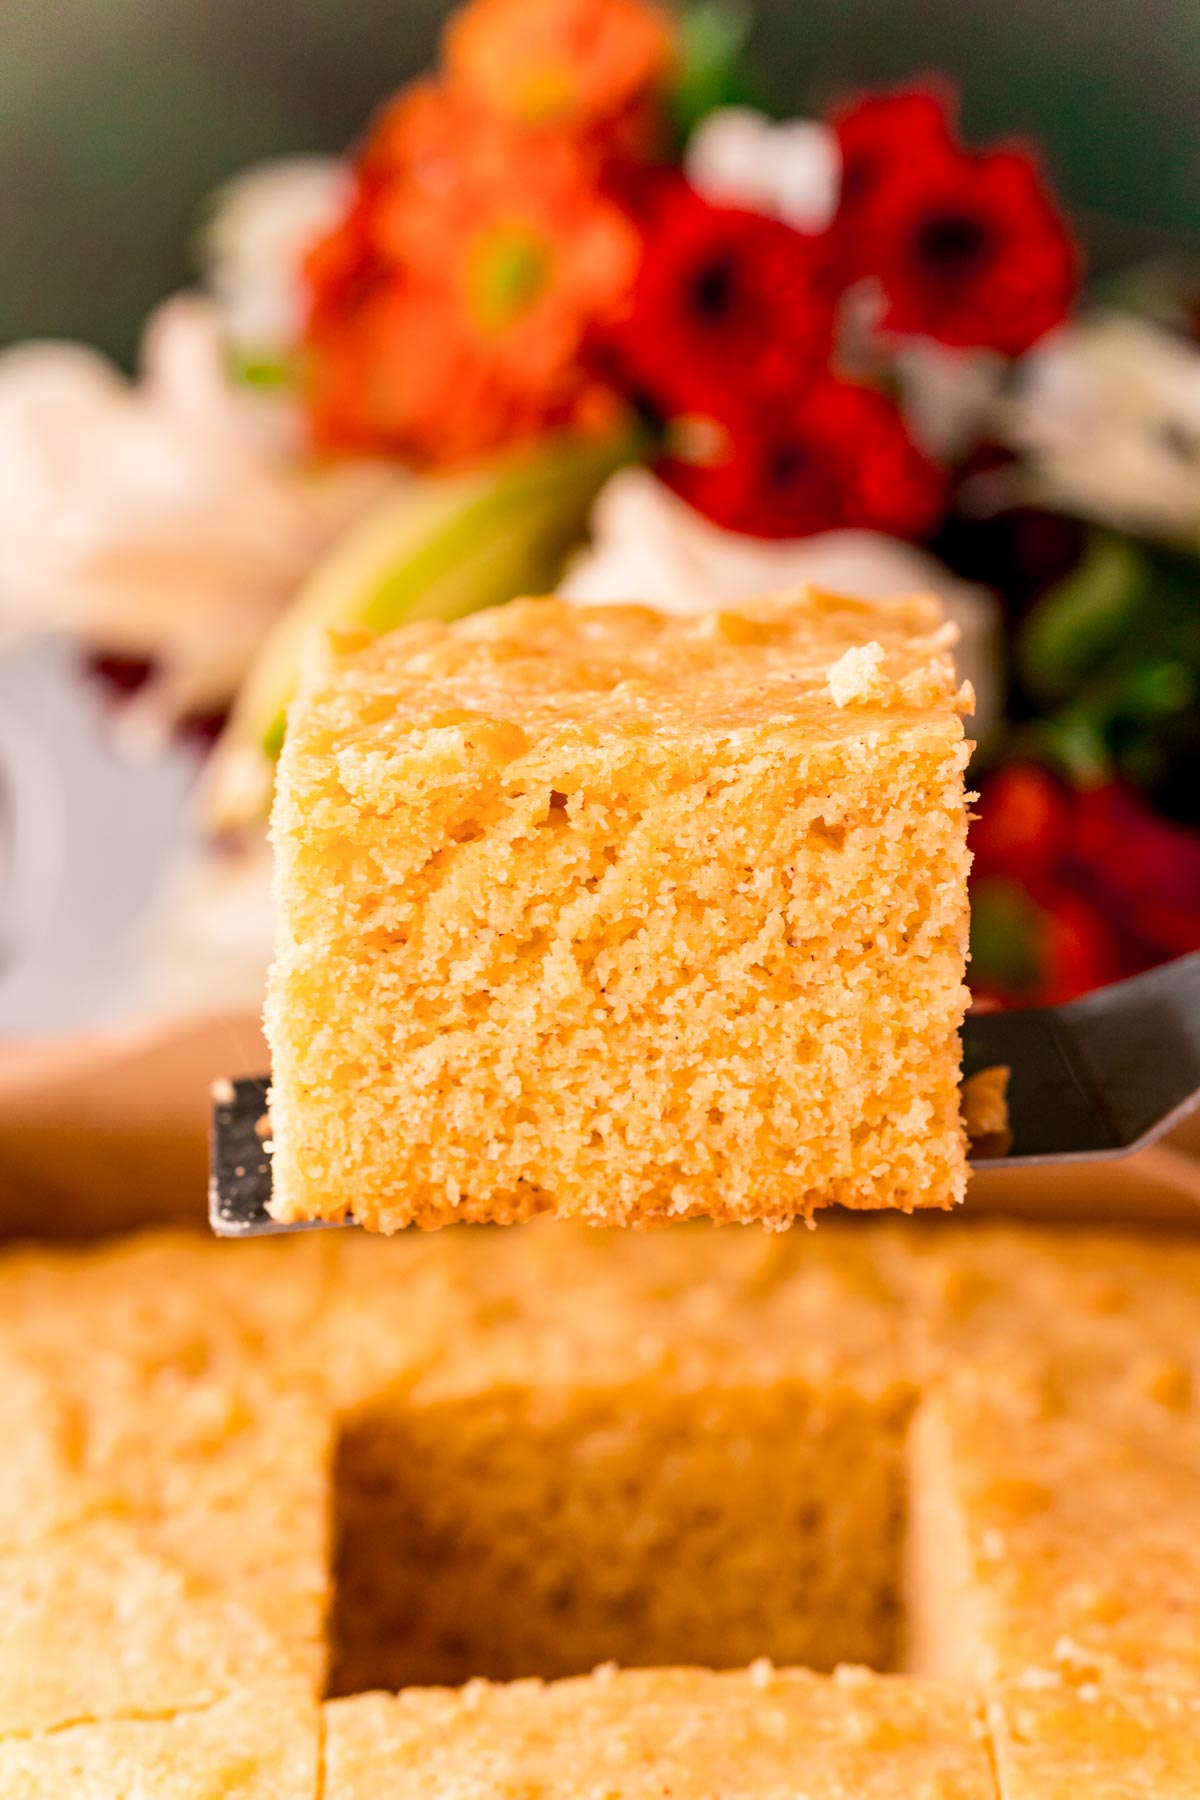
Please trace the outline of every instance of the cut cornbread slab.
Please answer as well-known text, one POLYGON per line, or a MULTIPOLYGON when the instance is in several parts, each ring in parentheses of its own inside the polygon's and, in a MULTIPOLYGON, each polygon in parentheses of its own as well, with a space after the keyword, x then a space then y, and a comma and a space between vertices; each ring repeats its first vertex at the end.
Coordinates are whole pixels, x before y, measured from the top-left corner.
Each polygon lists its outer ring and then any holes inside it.
MULTIPOLYGON (((92 1250, 18 1251, 0 1260, 0 1341, 10 1373, 0 1385, 0 1423, 9 1424, 13 1395, 45 1396, 44 1409, 30 1430, 15 1428, 4 1453, 29 1520, 45 1516, 55 1529, 112 1513, 135 1523, 139 1547, 206 1591, 230 1592, 267 1633, 291 1646, 316 1680, 324 1667, 322 1632, 328 1585, 326 1469, 331 1429, 329 1403, 313 1384, 306 1358, 327 1281, 328 1247, 305 1244, 282 1259, 265 1245, 240 1275, 206 1242, 166 1232, 92 1250)), ((17 1516, 8 1524, 7 1480, 0 1482, 0 1549, 29 1535, 17 1516)))
POLYGON ((202 1706, 270 1679, 281 1671, 280 1642, 235 1598, 205 1590, 141 1546, 143 1534, 133 1522, 100 1518, 0 1559, 0 1735, 118 1717, 163 1714, 202 1706))
POLYGON ((302 1669, 319 1682, 326 1666, 324 1626, 329 1594, 328 1473, 337 1432, 328 1403, 320 1395, 280 1390, 270 1410, 248 1412, 238 1433, 201 1459, 176 1460, 160 1469, 146 1468, 140 1503, 147 1542, 190 1575, 235 1596, 278 1641, 278 1666, 302 1669))
MULTIPOLYGON (((960 1383, 922 1406, 913 1430, 914 1548, 927 1574, 917 1584, 928 1600, 908 1614, 926 1634, 915 1658, 918 1665, 977 1679, 1043 1670, 1076 1685, 1126 1679, 1170 1685, 1200 1682, 1200 1429, 1168 1404, 1159 1419, 1131 1417, 1118 1397, 1110 1407, 1097 1390, 1087 1411, 1058 1403, 1052 1381, 1003 1398, 977 1383, 960 1383), (936 1595, 936 1624, 929 1628, 929 1595, 936 1595)), ((1161 1403, 1147 1399, 1146 1414, 1161 1403)))
POLYGON ((1011 1689, 1004 1690, 988 1708, 1001 1800, 1149 1800, 1193 1800, 1200 1791, 1200 1691, 1160 1693, 1128 1688, 1115 1692, 1090 1687, 1084 1693, 1011 1689))
POLYGON ((165 1718, 131 1718, 0 1740, 0 1791, 7 1800, 320 1800, 319 1761, 319 1708, 301 1688, 269 1684, 208 1708, 165 1718))
POLYGON ((935 1291, 926 1290, 923 1321, 934 1369, 910 1436, 910 1658, 916 1666, 969 1679, 1042 1680, 1082 1687, 1101 1682, 1190 1688, 1200 1682, 1200 1351, 1200 1258, 1194 1245, 1094 1235, 991 1231, 962 1235, 937 1257, 935 1291))
POLYGON ((996 1800, 988 1756, 970 1698, 950 1686, 919 1684, 845 1668, 830 1680, 760 1665, 743 1674, 717 1675, 696 1668, 613 1673, 554 1684, 522 1682, 498 1688, 479 1681, 458 1692, 428 1690, 392 1697, 374 1693, 328 1706, 325 1800, 413 1800, 436 1794, 440 1800, 596 1800, 599 1795, 628 1800, 764 1800, 783 1795, 825 1800, 996 1800))
POLYGON ((80 1466, 77 1415, 50 1372, 30 1366, 12 1343, 5 1345, 0 1337, 0 1364, 4 1372, 0 1387, 0 1443, 3 1447, 3 1477, 0 1481, 0 1555, 36 1542, 100 1509, 106 1497, 102 1484, 91 1483, 80 1466))
MULTIPOLYGON (((308 1234, 285 1252, 270 1242, 244 1244, 241 1267, 212 1242, 182 1231, 158 1230, 50 1251, 31 1242, 8 1247, 0 1258, 0 1346, 15 1342, 24 1357, 50 1372, 64 1391, 90 1396, 135 1379, 154 1390, 153 1401, 169 1423, 185 1394, 203 1393, 212 1379, 234 1371, 242 1386, 257 1364, 280 1370, 303 1351, 305 1334, 325 1307, 335 1246, 325 1234, 308 1234)), ((145 1403, 132 1409, 144 1416, 145 1403)))
POLYGON ((860 603, 812 593, 700 618, 668 618, 642 607, 582 608, 525 600, 449 627, 429 623, 329 646, 290 712, 273 825, 279 928, 266 1017, 273 1062, 273 1213, 283 1221, 346 1216, 380 1230, 461 1220, 514 1221, 545 1210, 595 1223, 636 1223, 695 1215, 784 1222, 834 1201, 855 1208, 946 1206, 963 1195, 966 1146, 957 1108, 967 908, 962 709, 936 601, 860 603))

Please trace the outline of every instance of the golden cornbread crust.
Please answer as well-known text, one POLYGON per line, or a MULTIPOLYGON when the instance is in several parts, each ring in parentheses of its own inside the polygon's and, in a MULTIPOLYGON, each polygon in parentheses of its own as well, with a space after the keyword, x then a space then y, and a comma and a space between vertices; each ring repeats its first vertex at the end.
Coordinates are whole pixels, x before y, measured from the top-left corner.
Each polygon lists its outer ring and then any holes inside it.
POLYGON ((1193 1800, 1200 1789, 1200 1242, 950 1222, 857 1221, 810 1236, 686 1227, 647 1236, 553 1225, 370 1241, 349 1233, 239 1246, 158 1232, 92 1251, 15 1249, 0 1260, 0 1793, 8 1800, 400 1800, 434 1794, 443 1800, 914 1800, 1193 1800))
POLYGON ((608 1672, 547 1687, 536 1681, 497 1687, 478 1681, 457 1692, 425 1690, 392 1697, 376 1693, 331 1704, 327 1716, 325 1800, 483 1800, 490 1796, 553 1795, 558 1800, 594 1800, 605 1794, 628 1800, 684 1800, 700 1795, 742 1800, 801 1792, 806 1800, 888 1800, 925 1795, 938 1800, 995 1800, 985 1735, 971 1696, 949 1684, 919 1683, 843 1667, 831 1679, 759 1664, 746 1673, 718 1674, 696 1669, 608 1672))
POLYGON ((962 1197, 966 1159, 958 1090, 967 912, 963 710, 935 600, 862 603, 809 592, 694 619, 669 618, 642 607, 577 608, 554 600, 522 601, 450 625, 419 623, 379 639, 342 636, 313 661, 290 713, 273 822, 279 926, 266 1015, 273 1064, 274 1214, 286 1220, 346 1215, 379 1230, 466 1220, 516 1221, 546 1211, 592 1223, 640 1224, 694 1216, 783 1223, 833 1202, 855 1208, 945 1206, 962 1197))

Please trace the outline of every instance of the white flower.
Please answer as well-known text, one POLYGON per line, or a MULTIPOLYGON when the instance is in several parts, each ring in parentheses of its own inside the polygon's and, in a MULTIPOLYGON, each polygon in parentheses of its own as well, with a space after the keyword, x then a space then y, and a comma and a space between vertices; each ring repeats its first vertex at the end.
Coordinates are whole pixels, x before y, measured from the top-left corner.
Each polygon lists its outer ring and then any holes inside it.
POLYGON ((183 294, 160 306, 145 329, 142 379, 131 383, 99 354, 72 344, 30 343, 0 353, 0 623, 13 628, 62 628, 107 652, 154 659, 161 668, 156 700, 164 717, 216 705, 228 699, 258 643, 308 569, 338 533, 397 477, 374 465, 346 464, 318 472, 300 455, 297 431, 286 409, 240 390, 229 377, 223 340, 211 301, 183 294))
POLYGON ((1002 430, 1007 442, 1024 455, 1035 494, 1042 502, 1122 528, 1194 541, 1200 534, 1200 354, 1193 345, 1144 320, 1120 314, 1103 314, 1057 332, 1024 360, 1018 392, 1002 413, 1002 430))
POLYGON ((734 205, 780 219, 800 230, 819 233, 830 223, 838 205, 841 176, 840 154, 836 134, 818 121, 797 120, 776 124, 751 108, 725 107, 710 113, 693 133, 685 150, 684 167, 688 182, 712 203, 734 205))
POLYGON ((921 592, 936 594, 961 634, 953 655, 959 676, 975 687, 976 709, 972 735, 981 739, 1000 716, 999 605, 987 589, 960 581, 936 558, 907 542, 866 530, 838 530, 790 540, 760 540, 726 531, 708 522, 644 468, 630 467, 612 476, 598 498, 591 518, 592 544, 571 566, 559 592, 583 604, 638 600, 675 613, 699 612, 747 597, 811 586, 872 600, 921 592))
POLYGON ((936 462, 947 467, 961 460, 986 436, 994 421, 997 402, 1008 367, 1007 360, 993 352, 945 346, 928 339, 916 339, 898 348, 895 364, 905 421, 916 442, 936 462))
POLYGON ((315 240, 336 223, 346 207, 354 180, 349 166, 340 159, 300 156, 270 161, 244 170, 212 195, 201 242, 208 285, 221 309, 227 339, 244 358, 272 363, 284 357, 298 344, 303 328, 303 296, 300 275, 303 258, 315 240))

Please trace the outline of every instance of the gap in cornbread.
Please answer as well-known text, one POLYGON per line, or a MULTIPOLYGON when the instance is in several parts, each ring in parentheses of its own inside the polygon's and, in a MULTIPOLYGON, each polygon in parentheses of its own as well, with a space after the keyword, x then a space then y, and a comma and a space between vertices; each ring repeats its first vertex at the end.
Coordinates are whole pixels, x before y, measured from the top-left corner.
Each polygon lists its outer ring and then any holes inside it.
POLYGON ((825 1671, 843 1662, 894 1668, 898 1645, 904 1430, 910 1398, 898 1383, 872 1396, 844 1382, 821 1394, 800 1380, 678 1386, 668 1377, 624 1386, 501 1386, 428 1403, 372 1403, 343 1425, 333 1473, 333 1599, 329 1630, 331 1693, 583 1674, 600 1664, 736 1668, 761 1658, 825 1671))
MULTIPOLYGON (((827 1247, 750 1230, 715 1233, 701 1225, 650 1234, 579 1232, 542 1222, 510 1232, 458 1232, 427 1240, 436 1266, 469 1270, 470 1315, 420 1374, 374 1385, 341 1414, 331 1474, 330 1692, 582 1673, 602 1663, 744 1665, 760 1657, 828 1669, 842 1659, 889 1668, 898 1652, 905 1431, 914 1400, 889 1281, 873 1255, 870 1233, 832 1233, 827 1247)), ((371 1318, 412 1244, 348 1237, 338 1247, 371 1318)))
POLYGON ((373 1229, 555 1213, 597 1223, 633 1224, 699 1215, 783 1223, 835 1201, 856 1208, 946 1206, 962 1197, 966 1162, 958 1090, 967 908, 962 709, 936 601, 861 603, 808 593, 696 619, 670 619, 641 607, 578 609, 553 601, 522 601, 452 626, 418 624, 381 639, 343 639, 312 665, 289 717, 273 827, 280 926, 266 1018, 273 1059, 274 1213, 283 1220, 353 1215, 373 1229))

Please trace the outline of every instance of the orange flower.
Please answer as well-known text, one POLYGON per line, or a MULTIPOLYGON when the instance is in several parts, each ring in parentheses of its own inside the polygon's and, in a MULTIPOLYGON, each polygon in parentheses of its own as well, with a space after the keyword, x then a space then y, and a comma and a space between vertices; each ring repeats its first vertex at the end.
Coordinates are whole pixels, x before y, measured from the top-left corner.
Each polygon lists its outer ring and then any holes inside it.
POLYGON ((456 462, 559 426, 585 427, 611 422, 619 403, 586 367, 588 339, 626 306, 641 257, 641 236, 607 189, 617 162, 646 155, 660 127, 673 48, 667 17, 647 0, 473 0, 446 30, 446 78, 416 83, 390 104, 377 121, 361 157, 356 197, 344 220, 309 255, 308 394, 313 438, 326 448, 383 451, 428 464, 456 462))
POLYGON ((447 25, 443 45, 444 61, 452 79, 494 115, 526 128, 557 127, 600 132, 611 139, 614 129, 623 148, 645 144, 645 127, 671 72, 676 53, 666 13, 646 0, 473 0, 447 25))
POLYGON ((528 134, 483 113, 463 89, 426 79, 404 91, 384 110, 360 164, 362 187, 370 197, 371 233, 379 251, 391 264, 441 267, 448 243, 479 224, 479 208, 521 197, 528 186, 533 207, 549 196, 561 196, 568 204, 593 195, 603 171, 592 146, 568 133, 528 134))
POLYGON ((310 255, 309 394, 313 435, 327 449, 382 450, 433 465, 460 461, 558 426, 588 425, 616 409, 582 365, 587 336, 623 306, 636 273, 641 241, 622 211, 599 188, 593 164, 575 154, 567 141, 548 143, 479 119, 456 91, 422 83, 387 110, 362 160, 357 199, 347 219, 310 255))

